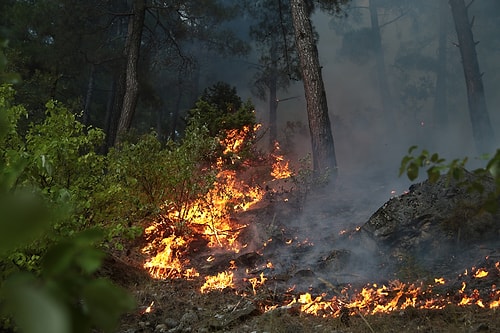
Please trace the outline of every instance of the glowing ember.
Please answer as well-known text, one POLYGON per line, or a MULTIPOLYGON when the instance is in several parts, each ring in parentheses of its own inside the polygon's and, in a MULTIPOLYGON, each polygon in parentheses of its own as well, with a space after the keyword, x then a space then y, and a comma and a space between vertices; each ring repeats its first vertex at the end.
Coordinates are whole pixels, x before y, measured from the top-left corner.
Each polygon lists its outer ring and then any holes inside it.
POLYGON ((445 282, 446 282, 444 278, 435 278, 434 281, 436 284, 445 284, 445 282))
POLYGON ((289 162, 285 160, 284 156, 279 153, 280 147, 278 142, 276 141, 274 144, 274 153, 271 155, 273 156, 275 161, 274 162, 272 166, 271 176, 276 179, 285 179, 291 177, 293 173, 292 172, 289 168, 289 162))
POLYGON ((228 288, 234 288, 233 277, 233 272, 222 272, 214 276, 209 276, 205 277, 205 281, 204 285, 200 289, 200 293, 206 293, 213 290, 222 290, 228 288))
POLYGON ((256 289, 261 286, 263 286, 267 279, 268 278, 264 277, 264 273, 261 273, 260 275, 260 279, 256 278, 249 278, 248 280, 252 286, 253 294, 256 295, 256 289))
POLYGON ((142 313, 144 314, 145 313, 151 313, 153 310, 154 301, 152 301, 148 307, 146 307, 142 313))
POLYGON ((473 276, 475 277, 473 278, 483 278, 487 276, 488 276, 488 271, 487 271, 483 269, 480 269, 476 271, 473 276))

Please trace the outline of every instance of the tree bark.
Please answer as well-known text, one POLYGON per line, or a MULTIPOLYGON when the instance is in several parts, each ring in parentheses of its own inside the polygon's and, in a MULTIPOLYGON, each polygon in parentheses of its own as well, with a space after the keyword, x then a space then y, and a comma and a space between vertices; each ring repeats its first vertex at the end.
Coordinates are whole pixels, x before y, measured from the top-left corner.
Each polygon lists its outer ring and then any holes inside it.
POLYGON ((277 110, 278 106, 277 93, 277 84, 275 78, 270 78, 269 85, 269 143, 269 147, 270 151, 272 151, 277 140, 277 110))
POLYGON ((125 74, 124 76, 125 67, 122 63, 122 59, 120 59, 118 68, 113 74, 108 101, 105 118, 105 125, 106 141, 102 151, 103 153, 107 153, 112 146, 116 143, 118 123, 123 103, 123 97, 125 89, 125 74))
POLYGON ((446 67, 447 63, 447 31, 448 15, 447 0, 439 0, 439 21, 438 56, 438 60, 436 72, 436 87, 435 91, 434 114, 435 123, 438 130, 443 130, 447 124, 448 120, 447 107, 447 71, 446 67))
POLYGON ((381 96, 382 106, 386 114, 388 119, 394 119, 394 113, 392 99, 387 78, 384 51, 382 47, 380 27, 378 17, 378 13, 376 0, 369 0, 369 10, 370 14, 372 35, 374 44, 378 82, 381 96))
POLYGON ((467 90, 469 113, 472 126, 473 136, 478 153, 490 153, 493 148, 494 135, 487 108, 483 83, 478 61, 472 30, 472 25, 469 20, 466 6, 464 0, 449 0, 459 44, 467 90))
POLYGON ((323 82, 316 43, 310 18, 310 14, 307 4, 305 0, 290 0, 297 50, 299 55, 302 77, 304 86, 312 148, 313 171, 316 176, 320 176, 326 172, 330 174, 329 180, 334 180, 337 175, 337 164, 334 143, 328 111, 327 100, 323 82))
POLYGON ((130 129, 130 127, 137 104, 138 94, 138 65, 142 34, 146 8, 146 0, 135 0, 133 6, 133 14, 130 18, 125 49, 125 55, 127 60, 126 65, 125 93, 123 99, 123 103, 117 130, 117 140, 130 129))
POLYGON ((89 76, 86 95, 84 104, 82 120, 82 123, 87 126, 90 124, 90 107, 92 99, 94 89, 95 73, 95 66, 94 64, 90 64, 89 76))

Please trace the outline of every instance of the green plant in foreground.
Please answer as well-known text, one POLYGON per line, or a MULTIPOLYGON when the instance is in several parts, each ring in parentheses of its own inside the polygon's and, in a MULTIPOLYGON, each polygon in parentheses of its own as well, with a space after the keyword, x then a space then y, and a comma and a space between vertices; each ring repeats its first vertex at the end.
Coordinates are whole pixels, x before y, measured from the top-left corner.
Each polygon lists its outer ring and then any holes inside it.
MULTIPOLYGON (((42 183, 32 182, 27 174, 34 156, 44 156, 33 154, 42 150, 26 148, 17 131, 17 121, 25 112, 22 107, 10 105, 13 89, 7 86, 0 86, 0 295, 0 329, 12 330, 17 329, 26 333, 54 333, 91 332, 95 327, 110 333, 114 330, 120 315, 134 307, 134 302, 130 295, 107 279, 100 279, 93 277, 101 265, 105 254, 98 248, 104 234, 96 229, 83 228, 81 232, 74 228, 70 236, 56 238, 49 242, 45 240, 57 222, 72 219, 67 215, 69 202, 63 200, 56 202, 63 207, 55 210, 53 190, 59 182, 56 174, 48 174, 49 170, 45 169, 48 182, 43 183, 48 187, 41 187, 42 183), (37 254, 28 255, 27 248, 33 249, 37 254)), ((52 154, 47 154, 46 162, 51 161, 52 154)), ((85 156, 85 151, 79 150, 78 156, 85 156)), ((59 147, 53 147, 45 151, 56 151, 59 147)), ((65 160, 67 167, 72 160, 65 160)), ((42 144, 33 147, 47 147, 42 144)), ((62 141, 61 146, 68 142, 62 141)))
POLYGON ((448 163, 447 163, 445 159, 441 157, 436 153, 431 154, 426 150, 422 150, 420 154, 416 155, 413 155, 414 151, 419 147, 413 146, 408 149, 408 155, 404 156, 400 165, 399 176, 403 175, 405 172, 409 179, 413 181, 418 178, 420 169, 423 168, 428 168, 426 170, 428 178, 431 182, 435 182, 441 175, 446 170, 448 175, 458 179, 462 176, 463 170, 469 158, 455 159, 448 163))
POLYGON ((492 157, 486 156, 481 157, 488 161, 485 167, 473 170, 472 173, 477 176, 474 181, 465 182, 465 168, 468 158, 458 159, 454 159, 450 163, 436 153, 431 154, 426 150, 422 150, 420 154, 413 155, 418 146, 413 146, 409 148, 408 155, 404 156, 401 163, 399 173, 400 176, 406 173, 407 177, 412 181, 418 178, 420 169, 426 168, 427 177, 430 182, 436 182, 443 174, 447 176, 448 180, 456 180, 470 191, 476 191, 481 194, 485 194, 485 202, 483 207, 490 212, 495 212, 498 208, 498 204, 497 199, 500 195, 500 148, 492 157), (495 190, 486 192, 482 180, 485 178, 492 178, 495 185, 495 190))

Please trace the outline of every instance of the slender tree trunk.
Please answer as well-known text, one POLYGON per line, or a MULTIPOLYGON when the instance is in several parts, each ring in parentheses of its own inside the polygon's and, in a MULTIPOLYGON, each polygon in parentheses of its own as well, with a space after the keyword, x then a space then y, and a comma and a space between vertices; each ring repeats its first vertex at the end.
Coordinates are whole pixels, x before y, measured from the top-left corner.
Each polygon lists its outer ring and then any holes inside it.
POLYGON ((369 0, 369 9, 371 21, 371 27, 375 51, 377 74, 379 87, 381 96, 382 106, 388 119, 394 119, 394 109, 390 90, 387 77, 385 62, 385 55, 382 47, 380 27, 378 17, 377 4, 377 0, 369 0))
POLYGON ((275 144, 277 140, 277 110, 278 106, 277 93, 277 61, 278 63, 277 55, 277 51, 276 42, 273 37, 270 53, 271 57, 271 66, 269 76, 266 81, 269 89, 269 148, 272 152, 275 144))
POLYGON ((178 127, 180 115, 181 102, 183 97, 183 91, 180 85, 179 84, 179 89, 174 108, 172 112, 171 123, 171 132, 170 137, 175 141, 177 141, 178 137, 177 132, 178 134, 178 127))
POLYGON ((307 106, 307 110, 312 147, 313 171, 318 176, 326 172, 330 172, 330 180, 335 180, 337 173, 337 166, 334 143, 328 111, 327 99, 323 82, 316 43, 310 18, 310 13, 305 0, 290 0, 295 36, 296 44, 299 56, 307 106))
POLYGON ((457 34, 467 89, 469 111, 472 127, 473 135, 478 153, 489 153, 493 147, 494 135, 487 108, 483 83, 478 61, 472 30, 472 25, 469 20, 466 6, 464 0, 449 0, 452 13, 457 34))
POLYGON ((126 66, 125 93, 123 99, 123 104, 118 125, 117 138, 119 141, 121 136, 129 130, 137 104, 138 94, 138 65, 141 42, 142 33, 144 22, 146 7, 146 0, 135 0, 133 6, 133 14, 130 19, 128 29, 127 39, 125 49, 125 53, 127 61, 126 66))
POLYGON ((88 80, 87 91, 84 104, 82 120, 82 123, 88 126, 90 122, 90 106, 92 99, 92 98, 94 87, 95 64, 90 64, 89 78, 88 80))
POLYGON ((439 31, 438 54, 438 60, 436 72, 437 75, 436 82, 434 112, 435 123, 438 130, 443 130, 446 126, 448 121, 447 106, 447 51, 447 37, 448 11, 447 0, 439 0, 439 31))
MULTIPOLYGON (((123 97, 125 89, 125 81, 124 66, 118 66, 118 70, 114 73, 109 96, 105 120, 105 124, 106 142, 103 152, 105 153, 116 143, 118 123, 123 103, 123 97)), ((122 62, 120 59, 120 63, 122 62)))
POLYGON ((269 83, 269 127, 270 131, 269 134, 269 147, 271 151, 274 149, 274 145, 277 140, 277 110, 278 106, 277 93, 277 87, 276 76, 270 78, 269 83))

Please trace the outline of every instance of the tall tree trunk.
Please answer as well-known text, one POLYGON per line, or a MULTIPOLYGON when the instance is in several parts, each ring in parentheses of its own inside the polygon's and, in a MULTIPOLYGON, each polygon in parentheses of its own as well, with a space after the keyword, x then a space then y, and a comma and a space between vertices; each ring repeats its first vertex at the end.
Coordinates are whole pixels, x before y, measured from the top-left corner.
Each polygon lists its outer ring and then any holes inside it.
POLYGON ((448 120, 447 107, 447 67, 446 69, 447 61, 447 37, 448 11, 447 0, 439 0, 439 30, 438 53, 438 60, 436 72, 436 87, 435 91, 434 114, 435 125, 438 130, 443 130, 447 124, 448 120))
POLYGON ((325 172, 330 172, 330 180, 334 180, 337 175, 337 164, 334 143, 328 111, 327 99, 323 82, 316 43, 310 18, 310 12, 307 5, 306 0, 290 0, 297 49, 299 56, 307 106, 307 110, 312 147, 313 171, 318 176, 325 172))
POLYGON ((269 77, 269 131, 270 129, 269 136, 269 147, 270 151, 272 151, 277 140, 277 110, 278 106, 277 93, 277 85, 276 76, 269 77))
POLYGON ((472 30, 472 23, 469 21, 467 9, 464 0, 449 0, 452 13, 457 34, 467 89, 469 111, 472 127, 473 135, 478 153, 489 153, 493 148, 494 135, 487 108, 482 77, 479 67, 472 30))
POLYGON ((369 0, 369 8, 371 23, 371 27, 373 39, 376 62, 377 74, 378 82, 381 96, 382 106, 387 117, 387 119, 394 119, 394 108, 387 77, 385 62, 385 55, 382 46, 380 27, 378 17, 377 0, 369 0))
POLYGON ((272 152, 275 144, 277 140, 277 110, 278 106, 277 93, 277 75, 278 77, 277 69, 278 55, 277 51, 276 42, 273 37, 270 53, 271 59, 271 63, 269 76, 266 81, 269 89, 269 148, 272 152))
POLYGON ((94 80, 95 72, 95 66, 94 64, 90 64, 89 76, 86 95, 84 104, 82 120, 82 123, 88 126, 90 122, 90 106, 94 89, 94 84, 95 78, 94 80))
POLYGON ((118 123, 123 103, 123 97, 125 89, 125 67, 122 63, 122 58, 119 62, 118 70, 113 74, 107 108, 106 110, 105 125, 106 140, 105 147, 103 147, 103 153, 105 153, 116 143, 118 123))
POLYGON ((117 130, 117 139, 120 140, 120 137, 129 130, 137 104, 138 94, 138 65, 141 42, 142 33, 144 22, 146 7, 146 0, 135 0, 133 6, 133 14, 130 19, 128 28, 127 39, 125 49, 125 53, 127 61, 126 66, 125 93, 123 99, 123 103, 117 130))

